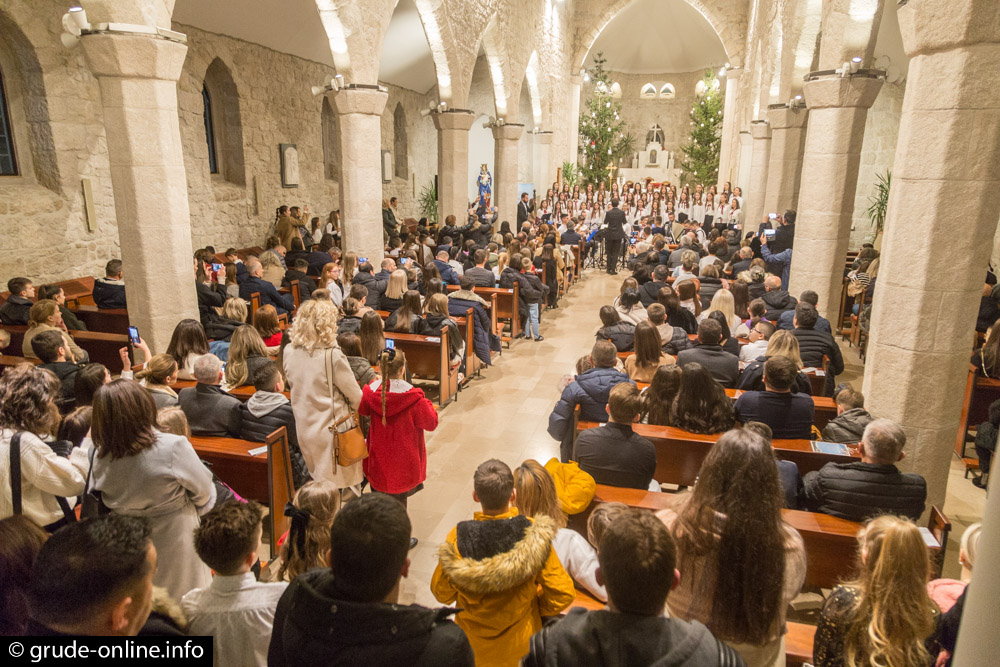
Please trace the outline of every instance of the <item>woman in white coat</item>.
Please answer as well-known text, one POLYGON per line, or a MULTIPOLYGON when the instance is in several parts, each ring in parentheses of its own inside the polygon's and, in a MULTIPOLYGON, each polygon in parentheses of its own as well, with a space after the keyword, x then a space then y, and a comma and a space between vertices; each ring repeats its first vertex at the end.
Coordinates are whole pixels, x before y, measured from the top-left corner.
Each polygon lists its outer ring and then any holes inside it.
MULTIPOLYGON (((341 489, 360 486, 363 478, 361 462, 348 466, 341 466, 335 461, 333 435, 329 430, 329 426, 359 407, 362 393, 346 357, 337 344, 337 311, 332 302, 311 300, 300 305, 291 331, 289 344, 283 350, 282 361, 285 376, 293 389, 291 403, 296 424, 298 442, 312 479, 334 482, 341 489)), ((348 420, 338 428, 343 431, 354 426, 352 420, 348 420)), ((360 495, 360 487, 354 490, 360 495)))
POLYGON ((158 565, 153 584, 166 588, 172 599, 179 600, 190 590, 211 584, 211 572, 194 551, 194 531, 200 524, 200 517, 215 505, 216 493, 211 473, 201 461, 186 437, 162 432, 156 428, 156 407, 151 395, 139 384, 131 380, 119 379, 101 387, 94 396, 91 439, 84 440, 83 449, 93 454, 90 487, 100 493, 101 500, 113 513, 146 518, 151 528, 151 538, 156 548, 158 565))

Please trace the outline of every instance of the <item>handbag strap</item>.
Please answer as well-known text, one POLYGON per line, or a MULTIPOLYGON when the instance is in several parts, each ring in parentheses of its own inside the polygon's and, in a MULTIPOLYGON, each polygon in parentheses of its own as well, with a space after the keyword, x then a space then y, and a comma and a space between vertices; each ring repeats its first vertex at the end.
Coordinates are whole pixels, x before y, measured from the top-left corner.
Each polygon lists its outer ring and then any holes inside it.
POLYGON ((22 433, 17 431, 12 437, 9 444, 9 455, 10 459, 9 466, 10 484, 13 509, 13 515, 22 515, 21 460, 20 441, 22 433))

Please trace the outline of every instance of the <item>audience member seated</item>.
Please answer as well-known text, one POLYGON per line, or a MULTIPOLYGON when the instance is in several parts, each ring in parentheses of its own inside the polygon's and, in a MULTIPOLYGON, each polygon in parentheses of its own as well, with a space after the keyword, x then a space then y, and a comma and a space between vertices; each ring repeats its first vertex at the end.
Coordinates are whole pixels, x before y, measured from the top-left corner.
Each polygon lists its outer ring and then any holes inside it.
POLYGON ((701 306, 703 310, 709 309, 715 294, 723 290, 723 286, 719 271, 715 264, 710 264, 702 269, 698 275, 698 279, 700 283, 699 293, 701 301, 701 306))
MULTIPOLYGON (((73 331, 83 331, 87 330, 85 323, 80 320, 66 305, 66 299, 63 287, 53 284, 48 284, 37 289, 37 300, 50 299, 57 303, 67 329, 73 331)), ((0 320, 2 320, 2 307, 0 307, 0 320)))
POLYGON ((15 515, 10 479, 14 472, 10 470, 12 441, 17 434, 20 453, 14 460, 20 463, 20 513, 38 525, 52 532, 74 517, 65 498, 73 498, 83 492, 88 467, 86 457, 77 449, 70 453, 59 454, 45 441, 56 435, 59 419, 56 401, 60 395, 60 386, 50 371, 25 363, 6 370, 0 378, 0 480, 0 519, 15 515))
POLYGON ((92 459, 91 488, 100 494, 101 501, 113 513, 144 517, 149 522, 151 538, 158 554, 154 583, 168 591, 172 599, 178 600, 191 589, 209 585, 211 578, 209 569, 197 560, 193 545, 193 530, 199 526, 199 516, 212 508, 216 499, 216 490, 211 473, 201 461, 187 438, 157 430, 157 416, 154 401, 141 386, 130 380, 119 379, 104 386, 95 394, 91 435, 94 455, 92 459))
POLYGON ((31 344, 33 337, 44 331, 58 331, 63 338, 67 361, 75 363, 86 363, 90 360, 88 353, 77 345, 66 330, 58 306, 54 300, 40 300, 33 305, 29 312, 28 328, 23 337, 22 344, 22 356, 29 358, 38 358, 32 348, 31 344))
POLYGON ((213 509, 201 518, 201 524, 194 532, 194 546, 199 558, 215 573, 208 587, 191 590, 181 600, 181 607, 189 621, 189 630, 192 635, 213 637, 213 664, 221 665, 266 667, 275 609, 288 584, 284 582, 270 583, 258 582, 251 569, 258 559, 262 534, 263 508, 255 502, 246 503, 229 501, 213 509))
POLYGON ((475 284, 472 278, 464 276, 460 279, 460 289, 449 293, 449 312, 452 317, 464 316, 469 308, 473 308, 472 319, 467 326, 473 326, 473 352, 483 364, 487 366, 491 364, 491 351, 500 351, 500 340, 491 330, 491 319, 488 311, 489 303, 474 293, 475 284))
POLYGON ((285 515, 290 517, 291 525, 284 539, 277 548, 277 554, 268 565, 266 571, 262 571, 261 580, 291 582, 306 571, 329 566, 330 529, 335 516, 341 507, 341 491, 335 482, 313 479, 298 489, 292 501, 284 509, 285 515))
POLYGON ((605 425, 583 431, 577 436, 573 460, 577 461, 583 471, 591 475, 598 484, 637 489, 650 489, 656 469, 656 451, 651 442, 633 431, 632 424, 639 418, 642 406, 638 389, 632 383, 621 383, 611 389, 607 409, 609 419, 605 425))
POLYGON ((496 278, 492 270, 486 268, 486 264, 488 257, 487 252, 480 248, 473 253, 472 260, 475 266, 465 271, 465 275, 471 277, 477 287, 493 288, 496 284, 496 278))
POLYGON ((726 315, 721 310, 713 310, 707 313, 705 319, 715 320, 720 326, 720 346, 724 352, 731 354, 738 359, 740 345, 738 340, 732 336, 730 325, 731 324, 726 315))
POLYGON ((683 371, 678 365, 669 365, 658 368, 649 386, 642 391, 641 395, 642 401, 640 423, 665 426, 673 425, 673 406, 679 390, 683 371))
POLYGON ((666 319, 667 323, 674 327, 682 329, 687 335, 697 333, 698 327, 698 323, 697 318, 694 313, 681 306, 680 299, 674 292, 672 288, 662 288, 659 294, 659 301, 664 307, 666 311, 666 319))
MULTIPOLYGON (((405 271, 401 269, 395 269, 385 278, 386 282, 386 286, 385 290, 379 297, 378 309, 384 311, 393 312, 402 306, 403 296, 407 290, 407 275, 405 271)), ((376 279, 386 272, 383 271, 376 275, 376 279)), ((385 261, 392 261, 390 258, 385 261)))
POLYGON ((337 336, 337 343, 343 353, 346 357, 357 382, 359 387, 363 387, 376 378, 376 374, 372 366, 362 354, 361 344, 360 339, 357 334, 351 333, 344 333, 337 336))
POLYGON ((48 533, 24 515, 16 515, 0 520, 0 569, 3 585, 0 589, 0 636, 13 637, 25 635, 29 619, 28 596, 32 567, 42 546, 48 538, 48 533))
POLYGON ((712 319, 705 319, 699 324, 698 331, 699 344, 692 348, 678 352, 676 363, 683 368, 689 364, 696 363, 709 370, 713 377, 725 387, 735 387, 739 373, 739 362, 736 356, 723 350, 720 345, 722 332, 720 324, 712 319))
POLYGON ((241 425, 240 400, 231 396, 221 388, 224 377, 221 361, 213 354, 205 354, 195 363, 194 378, 197 382, 196 386, 183 389, 178 393, 178 402, 188 419, 193 435, 224 437, 239 437, 241 425))
POLYGON ((293 480, 296 489, 302 486, 310 478, 298 444, 296 426, 290 400, 284 393, 285 384, 276 363, 269 360, 255 369, 252 376, 255 392, 247 401, 239 403, 240 423, 238 438, 257 442, 265 442, 269 435, 282 427, 286 427, 287 441, 292 466, 293 480))
POLYGON ((844 372, 844 361, 839 347, 830 334, 814 328, 819 316, 815 308, 810 304, 804 303, 796 306, 794 320, 795 328, 790 333, 799 341, 800 353, 802 361, 807 367, 823 368, 823 356, 829 359, 826 370, 826 378, 825 395, 832 395, 836 376, 844 372))
POLYGON ((739 428, 723 435, 705 457, 693 493, 683 498, 677 506, 657 513, 675 538, 680 568, 680 584, 666 602, 671 617, 704 623, 714 635, 739 652, 749 667, 785 665, 785 614, 791 601, 799 594, 806 575, 805 546, 799 533, 781 519, 783 496, 772 447, 755 432, 739 428))
MULTIPOLYGON (((749 363, 743 370, 736 388, 745 391, 761 391, 765 390, 764 379, 764 365, 769 358, 781 356, 791 359, 799 369, 803 366, 799 353, 799 347, 798 340, 789 331, 774 331, 769 340, 765 352, 749 363)), ((800 370, 796 377, 795 392, 811 395, 811 384, 808 376, 800 370)), ((761 320, 755 327, 759 326, 766 330, 769 326, 773 331, 773 326, 767 320, 761 320)))
POLYGON ((280 326, 276 311, 272 305, 263 305, 254 312, 253 321, 253 327, 257 332, 266 348, 279 348, 283 333, 280 326))
POLYGON ((600 340, 595 343, 590 356, 592 368, 578 375, 563 391, 560 398, 549 417, 548 434, 561 442, 560 451, 560 460, 567 463, 572 457, 574 430, 574 411, 578 405, 580 409, 579 420, 584 421, 606 422, 608 417, 607 410, 608 396, 613 386, 623 382, 631 382, 628 375, 616 369, 617 356, 615 346, 609 341, 600 340))
POLYGON ((695 361, 684 366, 679 389, 673 407, 674 425, 692 433, 707 434, 721 433, 732 428, 734 421, 733 402, 726 394, 721 384, 713 378, 709 370, 695 361))
MULTIPOLYGON (((206 340, 211 339, 217 347, 222 342, 228 343, 237 328, 247 323, 248 317, 247 303, 237 296, 227 298, 222 305, 221 314, 217 314, 214 309, 204 312, 200 318, 206 340)), ((267 311, 273 311, 275 320, 277 322, 277 312, 273 306, 263 306, 256 312, 267 311)))
POLYGON ((416 333, 421 319, 421 300, 419 292, 415 290, 405 290, 400 300, 400 305, 393 310, 385 322, 385 329, 389 331, 407 333, 416 333))
MULTIPOLYGON (((802 508, 802 500, 804 488, 797 464, 791 461, 776 459, 776 463, 783 492, 786 508, 798 510, 802 508)), ((771 446, 773 438, 773 432, 769 426, 761 422, 750 421, 743 424, 744 429, 758 434, 771 446)))
POLYGON ((926 583, 929 567, 928 550, 919 529, 911 522, 895 516, 882 516, 870 521, 858 535, 860 570, 859 577, 849 584, 836 587, 825 602, 816 631, 813 650, 813 661, 816 667, 841 667, 845 665, 932 665, 937 654, 936 633, 940 612, 927 594, 926 583))
POLYGON ((211 264, 215 262, 215 258, 202 249, 195 253, 194 262, 196 293, 200 316, 203 320, 214 309, 221 308, 228 295, 225 284, 225 268, 219 269, 214 280, 211 270, 211 264))
POLYGON ((291 283, 297 280, 299 284, 300 300, 303 301, 310 299, 313 291, 318 288, 316 282, 308 276, 309 266, 307 259, 303 258, 299 258, 294 261, 294 264, 287 269, 282 280, 282 286, 291 289, 291 283))
POLYGON ((163 354, 154 355, 144 364, 142 369, 134 373, 134 377, 149 391, 158 410, 169 407, 178 406, 177 394, 172 387, 176 382, 178 377, 178 365, 171 355, 163 354))
POLYGON ((450 531, 438 552, 439 560, 431 581, 431 592, 441 603, 454 604, 459 610, 455 621, 465 632, 474 651, 476 664, 503 667, 514 667, 528 651, 530 637, 542 627, 541 618, 556 615, 569 606, 575 597, 573 581, 564 569, 551 545, 557 531, 557 523, 542 514, 533 520, 520 515, 513 505, 515 498, 513 474, 507 465, 493 458, 480 465, 475 472, 473 499, 481 505, 473 520, 463 521, 450 531))
POLYGON ((796 364, 791 359, 781 356, 776 356, 767 360, 764 366, 764 377, 765 391, 745 391, 737 398, 734 408, 736 419, 739 423, 758 422, 766 424, 772 431, 774 439, 810 439, 814 413, 814 402, 810 396, 791 391, 798 372, 796 364))
POLYGON ((98 363, 85 364, 78 374, 75 384, 75 401, 77 407, 90 406, 93 404, 93 399, 98 389, 111 381, 110 373, 106 367, 98 363))
POLYGON ((62 332, 57 330, 40 331, 32 340, 32 350, 43 363, 38 366, 54 373, 60 384, 60 390, 56 403, 61 414, 67 414, 75 408, 75 382, 83 365, 67 361, 65 344, 62 332))
POLYGON ((774 324, 766 320, 759 320, 750 330, 748 335, 749 343, 740 347, 739 361, 748 363, 765 356, 770 340, 776 330, 774 324))
POLYGON ((273 284, 263 278, 264 270, 260 260, 250 259, 245 263, 249 275, 240 285, 239 294, 242 299, 248 302, 252 301, 251 297, 253 293, 260 293, 260 305, 273 305, 279 314, 286 314, 294 309, 294 302, 291 294, 281 295, 273 284))
MULTIPOLYGON (((562 505, 553 475, 536 460, 530 459, 523 462, 514 472, 517 509, 521 515, 531 518, 545 516, 553 520, 558 528, 551 544, 567 572, 577 584, 602 601, 607 601, 606 590, 596 581, 597 559, 596 551, 579 532, 566 528, 567 514, 562 505)), ((576 475, 586 477, 591 483, 589 496, 593 496, 593 480, 578 469, 575 465, 558 463, 554 458, 549 465, 564 469, 572 467, 576 469, 576 475)), ((582 494, 573 500, 584 500, 582 494)))
POLYGON ((249 325, 241 325, 233 334, 229 350, 229 354, 224 373, 225 383, 230 388, 236 388, 247 385, 253 384, 254 373, 260 367, 270 362, 268 350, 258 332, 255 328, 249 325))
POLYGON ((459 285, 459 277, 454 268, 449 263, 449 252, 446 250, 439 250, 436 254, 435 259, 432 263, 435 265, 439 272, 442 282, 446 285, 459 285))
POLYGON ((643 321, 635 327, 635 352, 627 357, 625 361, 625 369, 632 381, 647 383, 651 382, 653 375, 659 367, 676 363, 674 357, 662 351, 662 344, 657 328, 648 321, 643 321))
POLYGON ((9 294, 6 300, 0 307, 0 323, 7 325, 29 325, 29 312, 34 304, 35 288, 29 278, 17 277, 8 280, 7 285, 9 294))
POLYGON ((639 295, 642 306, 648 309, 652 304, 657 302, 660 289, 668 286, 667 279, 669 275, 669 270, 666 266, 661 264, 656 266, 653 270, 652 279, 639 287, 639 295))
POLYGON ((777 276, 771 275, 764 279, 765 292, 760 298, 764 301, 767 307, 765 314, 766 319, 773 322, 777 322, 782 314, 787 311, 794 311, 798 301, 788 293, 782 286, 781 278, 777 276))
POLYGON ((675 356, 681 351, 692 346, 685 330, 681 327, 672 325, 667 322, 666 308, 658 302, 647 307, 647 313, 650 323, 655 326, 660 336, 663 352, 675 356))
POLYGON ((531 639, 529 652, 522 664, 526 667, 545 667, 549 665, 689 665, 701 667, 736 667, 744 663, 736 651, 717 639, 701 622, 664 617, 663 608, 669 604, 669 595, 681 576, 677 569, 678 561, 673 539, 667 529, 651 513, 638 509, 626 509, 613 519, 604 532, 598 546, 599 578, 607 588, 609 606, 604 610, 587 611, 581 608, 572 609, 559 621, 545 627, 531 639))
MULTIPOLYGON (((837 410, 837 417, 829 421, 822 431, 822 439, 829 442, 852 444, 860 442, 864 431, 873 418, 864 408, 864 397, 862 393, 855 390, 848 386, 836 393, 835 399, 837 410)), ((998 418, 1000 418, 1000 410, 998 410, 998 418)))
POLYGON ((194 379, 194 365, 203 356, 209 354, 210 350, 205 330, 201 323, 192 319, 184 319, 176 325, 167 349, 166 354, 172 357, 178 365, 178 378, 186 380, 194 379))
POLYGON ((112 259, 106 264, 104 277, 95 279, 92 296, 97 307, 101 309, 127 309, 125 287, 123 279, 123 265, 122 260, 112 259))
POLYGON ((997 321, 987 331, 984 345, 973 353, 970 363, 974 367, 976 376, 1000 379, 1000 327, 997 321))
MULTIPOLYGON (((778 329, 785 330, 793 330, 795 327, 794 323, 795 313, 795 309, 783 312, 778 319, 778 329)), ((812 290, 805 290, 800 294, 799 303, 807 303, 811 305, 815 308, 818 306, 818 294, 812 290)), ((819 331, 823 331, 832 335, 832 329, 829 320, 819 315, 814 328, 819 331)))
POLYGON ((280 599, 275 613, 267 664, 276 667, 307 664, 410 665, 414 667, 473 667, 475 661, 469 641, 461 629, 447 618, 457 611, 449 608, 433 610, 416 605, 398 604, 401 579, 409 574, 410 522, 401 504, 381 494, 366 494, 344 506, 332 522, 332 528, 326 532, 326 548, 330 562, 294 579, 280 599))
POLYGON ((150 527, 143 518, 112 514, 70 524, 50 537, 42 546, 33 564, 28 592, 29 619, 24 634, 28 636, 137 636, 150 616, 154 601, 154 578, 158 569, 158 556, 150 527))
POLYGON ((359 313, 362 302, 357 299, 350 297, 346 297, 342 305, 343 317, 338 321, 337 330, 338 335, 346 333, 352 333, 356 334, 360 331, 361 319, 359 313))
POLYGON ((648 321, 648 315, 646 310, 640 302, 639 293, 637 289, 627 288, 620 296, 616 309, 622 321, 630 322, 636 325, 644 321, 648 321))
POLYGON ((425 305, 426 314, 417 324, 415 333, 430 336, 440 336, 443 329, 447 327, 449 344, 450 362, 453 367, 462 363, 467 351, 465 348, 466 344, 456 323, 449 313, 449 299, 443 294, 434 294, 426 300, 425 305))
POLYGON ((901 473, 894 464, 904 458, 905 433, 901 427, 887 419, 875 419, 865 428, 861 442, 861 462, 827 463, 818 471, 809 472, 803 477, 806 509, 828 514, 852 521, 861 522, 879 514, 891 513, 917 520, 924 511, 926 498, 926 483, 921 475, 913 473, 901 473))

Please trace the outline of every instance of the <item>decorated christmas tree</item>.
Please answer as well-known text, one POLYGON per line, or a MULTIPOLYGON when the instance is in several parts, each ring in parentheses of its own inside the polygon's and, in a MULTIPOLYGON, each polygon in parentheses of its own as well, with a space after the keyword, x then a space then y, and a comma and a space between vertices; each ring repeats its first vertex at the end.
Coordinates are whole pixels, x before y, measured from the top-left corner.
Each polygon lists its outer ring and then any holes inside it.
POLYGON ((724 99, 719 90, 719 82, 712 70, 707 70, 703 79, 698 87, 699 93, 698 99, 690 112, 691 126, 690 141, 681 148, 685 156, 680 166, 689 182, 705 184, 715 184, 718 179, 724 99))
POLYGON ((591 93, 585 108, 581 110, 579 130, 580 137, 579 150, 581 156, 580 173, 584 182, 596 184, 602 181, 607 182, 612 175, 611 166, 617 165, 620 159, 628 158, 630 164, 635 139, 626 131, 626 123, 620 118, 621 103, 613 97, 611 80, 604 68, 605 60, 599 52, 594 58, 593 66, 589 71, 591 93))

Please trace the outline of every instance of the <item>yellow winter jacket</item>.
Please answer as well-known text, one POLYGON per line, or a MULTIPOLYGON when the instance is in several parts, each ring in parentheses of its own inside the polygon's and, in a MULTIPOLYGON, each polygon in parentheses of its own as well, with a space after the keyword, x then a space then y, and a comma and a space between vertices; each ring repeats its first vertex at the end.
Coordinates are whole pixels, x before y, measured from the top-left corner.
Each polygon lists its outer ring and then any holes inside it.
POLYGON ((541 617, 557 615, 571 604, 575 597, 575 587, 550 544, 558 528, 550 518, 542 516, 533 519, 519 516, 515 507, 500 515, 489 516, 477 511, 473 521, 462 522, 451 531, 439 549, 439 561, 431 582, 431 590, 437 600, 447 604, 457 603, 456 623, 465 631, 475 653, 477 667, 515 667, 528 651, 530 637, 541 628, 541 617), (507 550, 494 553, 501 545, 511 544, 507 550), (477 559, 471 558, 476 554, 487 556, 477 559))

